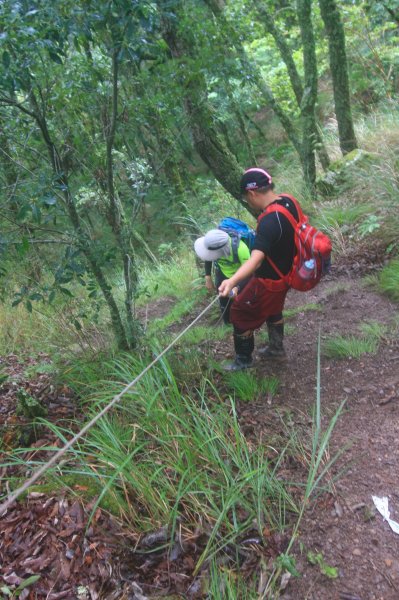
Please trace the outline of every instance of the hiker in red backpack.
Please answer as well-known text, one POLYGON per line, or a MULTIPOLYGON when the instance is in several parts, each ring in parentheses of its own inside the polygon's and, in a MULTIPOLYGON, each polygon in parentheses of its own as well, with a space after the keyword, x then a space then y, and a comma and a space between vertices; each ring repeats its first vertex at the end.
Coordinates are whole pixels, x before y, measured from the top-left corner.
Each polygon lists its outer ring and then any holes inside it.
POLYGON ((268 359, 281 360, 285 358, 285 352, 283 344, 284 332, 283 310, 286 296, 296 276, 301 282, 295 289, 311 289, 319 280, 321 272, 321 259, 318 254, 309 261, 309 254, 303 254, 298 229, 307 228, 311 234, 309 238, 313 241, 317 236, 325 238, 332 247, 326 236, 309 225, 296 199, 289 195, 275 193, 272 178, 269 173, 260 168, 250 168, 244 174, 240 183, 240 190, 244 199, 252 209, 259 212, 255 241, 250 259, 231 277, 220 284, 218 293, 223 297, 228 297, 231 291, 240 281, 254 275, 245 288, 234 300, 231 307, 230 318, 234 328, 234 345, 236 356, 233 362, 225 366, 225 370, 236 371, 250 367, 253 362, 252 355, 254 348, 254 331, 266 322, 268 331, 269 343, 267 347, 259 350, 259 354, 268 359), (298 277, 298 272, 309 268, 309 277, 305 274, 305 280, 298 277), (299 265, 298 261, 302 256, 304 264, 299 265), (298 270, 294 268, 297 263, 298 270))

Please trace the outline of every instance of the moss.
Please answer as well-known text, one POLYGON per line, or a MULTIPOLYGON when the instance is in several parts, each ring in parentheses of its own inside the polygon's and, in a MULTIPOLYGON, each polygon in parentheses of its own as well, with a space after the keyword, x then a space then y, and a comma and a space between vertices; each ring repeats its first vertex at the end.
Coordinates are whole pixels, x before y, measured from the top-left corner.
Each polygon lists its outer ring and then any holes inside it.
POLYGON ((328 171, 316 180, 317 189, 323 194, 327 196, 332 196, 339 190, 341 191, 353 176, 353 171, 363 169, 368 166, 370 166, 373 156, 372 154, 360 149, 355 149, 331 164, 328 171))
MULTIPOLYGON (((79 474, 66 474, 53 479, 43 484, 31 486, 20 498, 26 498, 31 492, 43 493, 49 495, 54 495, 54 493, 65 489, 71 491, 85 503, 100 495, 104 486, 98 481, 92 477, 79 474)), ((103 509, 114 515, 119 516, 122 511, 128 508, 126 501, 120 496, 116 494, 113 487, 114 493, 106 492, 98 505, 103 509)))
POLYGON ((25 389, 22 388, 17 391, 17 398, 16 415, 22 416, 33 419, 41 417, 45 417, 47 414, 47 409, 41 404, 39 400, 30 395, 25 389))

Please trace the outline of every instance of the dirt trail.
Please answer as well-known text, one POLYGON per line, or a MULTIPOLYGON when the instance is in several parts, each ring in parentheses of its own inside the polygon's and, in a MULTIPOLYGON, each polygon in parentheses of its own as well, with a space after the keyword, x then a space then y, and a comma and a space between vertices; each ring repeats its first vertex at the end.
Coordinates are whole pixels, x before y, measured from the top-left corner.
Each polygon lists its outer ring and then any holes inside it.
MULTIPOLYGON (((387 333, 376 355, 365 355, 359 359, 334 360, 323 357, 321 365, 322 407, 325 425, 345 398, 346 404, 333 435, 330 446, 331 456, 344 446, 349 446, 339 464, 349 469, 339 478, 333 494, 321 496, 307 514, 300 533, 302 552, 296 547, 296 562, 302 578, 292 578, 283 595, 288 600, 393 600, 399 598, 399 538, 374 510, 372 495, 388 496, 392 519, 399 520, 399 347, 397 339, 387 333), (307 559, 307 551, 321 554, 326 564, 338 568, 338 577, 332 580, 322 574, 318 566, 312 566, 307 559)), ((372 320, 389 325, 392 333, 392 321, 399 308, 383 297, 361 286, 359 279, 345 277, 323 282, 312 292, 305 294, 293 292, 289 294, 286 307, 291 308, 315 302, 321 310, 299 312, 289 323, 295 327, 285 342, 290 360, 283 369, 260 363, 257 368, 258 373, 278 375, 282 382, 280 391, 270 406, 263 403, 244 407, 243 418, 249 410, 256 419, 255 429, 267 439, 274 426, 281 428, 281 413, 289 414, 292 423, 310 432, 310 417, 315 398, 317 341, 319 326, 323 337, 358 332, 359 324, 372 320)))

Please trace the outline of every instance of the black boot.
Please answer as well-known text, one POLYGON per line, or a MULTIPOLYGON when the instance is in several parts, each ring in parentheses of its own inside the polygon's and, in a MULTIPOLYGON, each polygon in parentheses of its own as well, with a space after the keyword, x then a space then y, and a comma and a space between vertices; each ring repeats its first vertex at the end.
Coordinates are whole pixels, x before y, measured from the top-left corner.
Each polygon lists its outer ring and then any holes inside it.
POLYGON ((267 323, 268 332, 269 340, 269 345, 263 348, 259 349, 258 354, 265 358, 276 360, 285 360, 286 354, 283 344, 284 332, 284 324, 282 323, 279 324, 267 323))
POLYGON ((253 363, 252 355, 254 348, 254 335, 252 331, 250 335, 243 335, 235 333, 233 335, 234 342, 234 346, 236 354, 234 361, 223 366, 224 370, 229 371, 237 371, 245 369, 251 367, 253 363))

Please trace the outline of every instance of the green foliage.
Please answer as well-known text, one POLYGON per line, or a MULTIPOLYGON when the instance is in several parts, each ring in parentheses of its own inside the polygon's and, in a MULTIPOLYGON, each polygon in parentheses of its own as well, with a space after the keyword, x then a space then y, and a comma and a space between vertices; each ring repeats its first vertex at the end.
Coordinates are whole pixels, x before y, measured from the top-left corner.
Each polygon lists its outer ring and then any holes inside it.
POLYGON ((321 573, 329 578, 334 579, 338 577, 338 569, 327 564, 324 559, 322 552, 317 553, 311 552, 313 551, 308 551, 307 556, 307 560, 313 565, 318 565, 320 569, 321 573))
POLYGON ((260 597, 256 590, 256 582, 251 582, 234 571, 218 564, 215 560, 211 565, 209 576, 209 583, 207 587, 208 596, 215 600, 235 600, 239 598, 242 600, 256 600, 260 597))
POLYGON ((379 19, 374 18, 378 12, 377 3, 363 2, 357 2, 351 4, 347 3, 344 9, 348 46, 348 57, 351 73, 351 81, 354 97, 365 111, 369 110, 371 105, 390 96, 395 90, 397 84, 399 69, 399 53, 397 47, 397 39, 395 29, 395 24, 391 21, 388 11, 380 6, 379 19))
POLYGON ((47 410, 45 406, 37 399, 33 397, 24 389, 20 388, 17 392, 17 399, 16 414, 24 416, 31 419, 35 419, 47 416, 47 410))
POLYGON ((4 368, 2 368, 4 367, 0 368, 0 387, 8 380, 9 376, 6 372, 4 368))
POLYGON ((326 341, 323 346, 323 351, 326 356, 330 358, 338 358, 342 359, 351 358, 358 358, 365 354, 372 353, 370 354, 375 354, 378 348, 378 342, 374 339, 364 339, 353 336, 337 336, 326 341))
POLYGON ((370 215, 363 221, 358 225, 358 230, 361 237, 365 237, 367 235, 371 234, 377 230, 381 227, 380 219, 376 214, 370 215))
MULTIPOLYGON (((98 502, 104 494, 128 499, 128 505, 120 504, 121 510, 128 518, 132 527, 138 531, 150 530, 167 523, 173 533, 177 518, 183 518, 190 529, 199 521, 212 523, 212 532, 198 566, 205 560, 223 551, 224 547, 251 529, 255 519, 261 532, 265 524, 280 531, 284 524, 285 511, 296 511, 296 506, 282 481, 278 479, 279 460, 273 464, 269 463, 262 448, 255 451, 248 445, 241 431, 233 403, 224 403, 210 383, 203 379, 197 394, 191 397, 180 394, 178 383, 166 362, 162 361, 150 374, 144 376, 132 391, 125 396, 119 411, 105 417, 90 430, 85 441, 72 452, 69 472, 86 473, 97 480, 103 489, 98 502), (131 423, 135 423, 132 436, 131 423)), ((122 383, 130 381, 145 363, 126 355, 104 366, 106 372, 112 364, 113 381, 101 382, 97 381, 89 411, 96 410, 118 392, 122 383)), ((64 440, 65 432, 54 425, 49 425, 64 440)))
POLYGON ((327 357, 332 358, 344 359, 349 358, 358 358, 365 354, 374 354, 377 352, 380 340, 386 333, 385 327, 377 322, 368 322, 360 325, 361 336, 352 335, 348 336, 339 335, 325 340, 323 344, 323 352, 327 357))
POLYGON ((245 402, 253 402, 259 400, 264 400, 269 397, 273 397, 277 392, 280 384, 279 380, 276 376, 257 378, 253 373, 243 372, 226 374, 225 378, 228 385, 229 390, 235 393, 236 397, 245 402))
POLYGON ((198 294, 198 286, 199 280, 194 261, 194 251, 190 248, 175 246, 173 254, 171 258, 156 265, 150 264, 145 265, 141 268, 139 278, 141 283, 138 292, 138 305, 146 304, 150 301, 153 302, 158 299, 168 297, 180 298, 192 296, 193 292, 198 294))
POLYGON ((386 294, 395 301, 399 303, 399 259, 394 259, 385 267, 383 269, 379 275, 378 280, 378 286, 380 290, 386 294))
POLYGON ((199 325, 190 329, 184 336, 184 345, 198 345, 204 342, 209 342, 209 344, 217 340, 225 339, 227 334, 230 333, 230 327, 225 325, 211 326, 207 326, 199 325))
POLYGON ((3 585, 0 589, 0 591, 4 594, 7 599, 14 600, 20 597, 23 591, 35 583, 40 579, 41 575, 31 575, 31 576, 22 581, 18 586, 14 586, 9 587, 8 585, 3 585))

